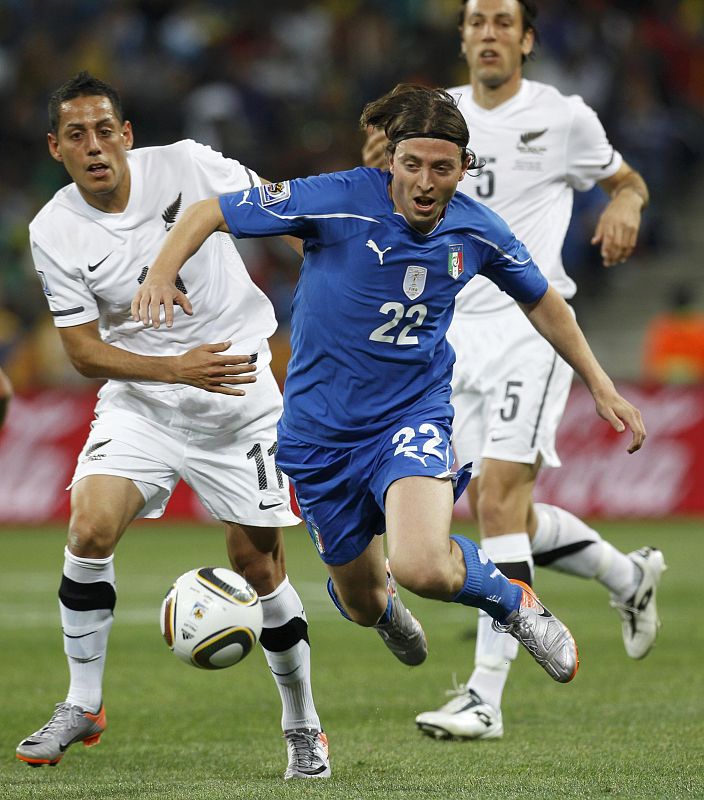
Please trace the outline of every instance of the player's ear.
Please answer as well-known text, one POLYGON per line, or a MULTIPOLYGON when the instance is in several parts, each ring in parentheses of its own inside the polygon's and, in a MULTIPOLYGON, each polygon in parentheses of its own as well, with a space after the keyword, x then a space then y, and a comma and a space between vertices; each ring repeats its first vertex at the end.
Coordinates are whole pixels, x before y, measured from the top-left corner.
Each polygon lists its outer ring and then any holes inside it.
POLYGON ((528 28, 524 31, 521 43, 521 47, 522 55, 527 58, 532 53, 535 43, 535 33, 532 28, 528 28))
POLYGON ((50 154, 53 159, 59 162, 63 162, 63 158, 61 154, 57 137, 53 133, 49 132, 47 135, 47 139, 48 149, 50 154))
POLYGON ((121 135, 123 139, 124 146, 126 150, 131 150, 133 146, 134 142, 134 137, 132 127, 130 121, 126 120, 123 124, 122 128, 121 135))

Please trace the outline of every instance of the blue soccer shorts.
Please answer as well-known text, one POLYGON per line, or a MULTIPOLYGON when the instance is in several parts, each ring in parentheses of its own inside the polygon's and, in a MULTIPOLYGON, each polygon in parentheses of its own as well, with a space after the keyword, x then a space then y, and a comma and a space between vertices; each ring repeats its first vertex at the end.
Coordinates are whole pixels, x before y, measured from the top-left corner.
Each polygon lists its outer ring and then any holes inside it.
POLYGON ((379 436, 351 445, 330 447, 304 442, 279 428, 277 464, 292 481, 302 517, 323 561, 332 565, 343 565, 358 557, 367 547, 374 537, 385 532, 385 494, 391 483, 405 476, 425 476, 452 480, 456 499, 462 494, 471 476, 471 463, 454 474, 452 466, 451 428, 446 419, 439 420, 425 413, 407 418, 379 436))

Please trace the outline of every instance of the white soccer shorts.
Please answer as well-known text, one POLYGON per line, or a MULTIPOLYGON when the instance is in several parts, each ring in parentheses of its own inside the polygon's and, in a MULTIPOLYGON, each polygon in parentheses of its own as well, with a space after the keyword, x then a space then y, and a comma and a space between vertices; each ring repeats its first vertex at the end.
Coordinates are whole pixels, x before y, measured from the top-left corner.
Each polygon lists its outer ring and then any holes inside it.
POLYGON ((88 475, 115 475, 133 480, 145 497, 145 504, 138 517, 157 518, 162 515, 179 479, 183 479, 195 492, 206 509, 215 519, 262 527, 294 526, 301 521, 291 512, 288 480, 275 465, 277 432, 276 425, 282 410, 281 394, 270 369, 267 365, 258 374, 257 382, 244 387, 247 394, 242 397, 217 395, 192 387, 173 387, 173 391, 161 394, 165 402, 128 391, 108 392, 99 400, 89 436, 81 453, 69 488, 88 475), (215 419, 219 419, 219 427, 212 426, 215 419))
POLYGON ((501 311, 464 317, 455 316, 448 337, 457 355, 452 384, 452 403, 455 409, 453 441, 458 463, 473 461, 473 477, 481 471, 481 457, 533 465, 540 455, 544 466, 559 467, 561 463, 556 450, 556 432, 564 411, 572 380, 573 370, 535 329, 518 306, 513 304, 501 311))

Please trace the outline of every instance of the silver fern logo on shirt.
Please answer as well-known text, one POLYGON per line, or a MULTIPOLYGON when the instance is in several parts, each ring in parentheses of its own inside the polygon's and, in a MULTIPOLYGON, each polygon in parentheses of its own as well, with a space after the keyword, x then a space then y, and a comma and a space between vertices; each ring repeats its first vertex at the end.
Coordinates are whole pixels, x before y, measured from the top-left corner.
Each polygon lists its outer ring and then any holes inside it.
POLYGON ((546 147, 539 144, 533 144, 539 139, 549 130, 546 128, 541 130, 527 131, 520 134, 519 139, 516 146, 519 151, 523 153, 540 154, 544 153, 547 149, 546 147))
POLYGON ((176 218, 180 210, 182 202, 182 194, 180 191, 177 197, 170 205, 169 204, 162 214, 162 219, 163 219, 166 231, 170 231, 175 226, 176 218))
POLYGON ((403 290, 405 295, 411 300, 415 300, 423 293, 426 284, 427 268, 416 265, 409 265, 406 270, 403 283, 403 290))

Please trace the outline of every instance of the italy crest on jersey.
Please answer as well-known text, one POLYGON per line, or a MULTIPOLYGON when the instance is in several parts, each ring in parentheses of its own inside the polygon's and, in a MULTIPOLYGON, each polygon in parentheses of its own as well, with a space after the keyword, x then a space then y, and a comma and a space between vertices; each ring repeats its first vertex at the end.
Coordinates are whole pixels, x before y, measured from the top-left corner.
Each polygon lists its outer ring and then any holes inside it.
POLYGON ((316 523, 312 520, 308 520, 308 527, 310 535, 318 551, 321 555, 325 553, 325 548, 321 534, 319 529, 316 523))
POLYGON ((415 265, 411 265, 407 267, 403 283, 403 291, 409 299, 414 300, 421 295, 425 288, 427 272, 427 268, 415 265))
POLYGON ((454 245, 449 245, 448 264, 448 273, 453 279, 457 279, 463 272, 463 244, 456 244, 454 245))

